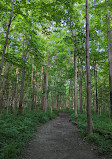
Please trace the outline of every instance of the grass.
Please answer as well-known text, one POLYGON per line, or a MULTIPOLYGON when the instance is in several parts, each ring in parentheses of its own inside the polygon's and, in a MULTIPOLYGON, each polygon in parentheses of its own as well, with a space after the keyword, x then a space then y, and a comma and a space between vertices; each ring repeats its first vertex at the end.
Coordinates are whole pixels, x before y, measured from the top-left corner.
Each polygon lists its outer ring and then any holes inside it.
MULTIPOLYGON (((81 137, 86 139, 89 143, 93 144, 94 148, 98 150, 99 154, 104 155, 112 156, 112 124, 110 118, 106 115, 102 114, 104 115, 98 115, 98 116, 94 113, 92 114, 93 128, 93 133, 92 135, 88 137, 87 134, 87 120, 86 113, 82 113, 84 114, 79 114, 79 116, 77 120, 78 126, 80 130, 80 135, 81 137)), ((75 113, 71 114, 71 121, 72 121, 76 120, 74 114, 75 113)))
POLYGON ((16 113, 12 114, 10 113, 8 114, 4 112, 1 116, 0 119, 0 159, 16 159, 21 153, 23 149, 28 142, 34 134, 35 131, 37 127, 38 126, 42 123, 44 123, 56 117, 57 115, 57 111, 55 111, 52 113, 51 114, 49 110, 47 113, 41 111, 37 112, 36 111, 33 111, 29 112, 22 112, 24 113, 20 116, 19 117, 16 113))

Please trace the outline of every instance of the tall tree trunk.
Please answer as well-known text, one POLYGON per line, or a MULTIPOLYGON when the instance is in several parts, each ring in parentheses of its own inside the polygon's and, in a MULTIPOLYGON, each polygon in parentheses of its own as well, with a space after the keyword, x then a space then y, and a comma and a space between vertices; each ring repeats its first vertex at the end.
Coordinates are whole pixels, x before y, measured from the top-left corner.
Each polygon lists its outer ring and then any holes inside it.
POLYGON ((2 89, 0 95, 0 112, 2 112, 3 107, 4 103, 4 99, 5 91, 5 87, 6 77, 5 77, 7 73, 7 63, 6 61, 5 67, 3 80, 2 89))
POLYGON ((65 95, 63 104, 63 108, 66 109, 66 85, 65 87, 65 95))
POLYGON ((53 84, 51 92, 51 113, 54 107, 54 76, 53 78, 53 84))
POLYGON ((49 93, 48 86, 48 74, 49 62, 49 57, 47 60, 47 65, 46 78, 46 94, 45 107, 45 112, 47 112, 48 104, 48 97, 49 93))
POLYGON ((98 95, 97 82, 97 68, 96 70, 96 114, 98 114, 98 95))
POLYGON ((0 69, 0 78, 1 76, 3 65, 4 60, 5 56, 5 53, 7 45, 9 33, 10 28, 12 20, 14 7, 13 8, 14 2, 14 0, 12 0, 12 4, 10 17, 7 30, 5 41, 4 47, 1 60, 0 69))
MULTIPOLYGON (((11 113, 13 113, 13 95, 12 97, 13 93, 13 89, 12 82, 12 78, 11 76, 9 87, 9 93, 8 97, 9 95, 8 99, 9 97, 10 109, 11 113)), ((12 76, 13 69, 13 65, 12 63, 11 74, 12 76)))
POLYGON ((70 79, 69 89, 68 102, 68 107, 70 110, 70 102, 71 90, 71 81, 70 79))
POLYGON ((82 61, 82 57, 80 57, 81 64, 80 77, 79 89, 80 99, 80 113, 83 113, 82 104, 82 76, 83 68, 82 61))
POLYGON ((62 102, 62 95, 60 93, 60 111, 62 108, 62 104, 61 106, 62 102))
POLYGON ((95 94, 96 104, 95 102, 96 106, 96 113, 98 116, 98 109, 99 111, 98 104, 98 97, 97 84, 97 72, 96 61, 94 57, 94 72, 95 86, 95 94))
POLYGON ((75 115, 77 119, 78 117, 78 109, 77 96, 77 65, 76 52, 76 43, 74 38, 73 29, 72 31, 71 21, 70 23, 70 27, 72 34, 74 45, 74 103, 75 115))
POLYGON ((91 82, 90 71, 90 67, 89 52, 89 21, 88 6, 88 0, 86 0, 86 64, 87 78, 87 114, 88 128, 88 135, 91 135, 92 133, 92 122, 91 107, 91 82))
POLYGON ((17 78, 16 83, 16 87, 15 100, 15 105, 14 103, 15 110, 17 108, 18 98, 18 85, 19 77, 18 76, 19 72, 17 67, 16 72, 16 80, 17 78))
POLYGON ((24 85, 25 71, 25 63, 28 51, 28 45, 27 48, 26 53, 24 50, 24 41, 23 43, 23 58, 22 63, 23 61, 22 74, 21 84, 20 93, 20 97, 19 104, 18 115, 21 115, 22 111, 22 105, 24 93, 24 85))
POLYGON ((50 106, 51 110, 51 114, 52 113, 53 107, 53 89, 51 92, 51 108, 50 106))
POLYGON ((76 51, 74 47, 74 101, 75 115, 77 119, 78 117, 78 110, 77 97, 77 64, 76 55, 76 51))
POLYGON ((34 68, 32 63, 32 68, 31 81, 31 110, 35 109, 34 108, 34 91, 33 78, 33 70, 34 68))
POLYGON ((46 82, 46 74, 44 70, 44 74, 43 85, 43 89, 42 96, 41 105, 42 105, 41 109, 44 110, 45 104, 45 94, 46 82))
POLYGON ((57 110, 59 110, 59 93, 57 91, 57 110))
POLYGON ((43 65, 41 68, 41 81, 40 88, 42 92, 42 88, 43 76, 43 65))
MULTIPOLYGON (((107 17, 107 27, 108 25, 107 34, 108 46, 108 50, 109 64, 109 80, 110 94, 110 116, 112 121, 112 41, 111 36, 110 21, 109 12, 108 10, 107 17)), ((107 2, 109 1, 107 0, 106 0, 107 2)))

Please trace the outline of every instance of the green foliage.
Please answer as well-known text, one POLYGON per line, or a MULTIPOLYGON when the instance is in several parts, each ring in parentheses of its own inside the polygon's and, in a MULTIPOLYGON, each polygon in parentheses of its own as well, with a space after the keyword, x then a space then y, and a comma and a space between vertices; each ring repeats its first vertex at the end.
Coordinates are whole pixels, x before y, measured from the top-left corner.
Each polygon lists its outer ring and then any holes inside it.
MULTIPOLYGON (((14 2, 14 8, 12 22, 10 28, 7 47, 5 55, 5 59, 2 74, 0 91, 4 97, 2 104, 10 110, 10 106, 6 106, 7 100, 14 101, 19 101, 19 97, 22 79, 21 76, 23 66, 25 66, 24 95, 22 104, 30 108, 32 100, 31 98, 32 94, 38 98, 45 96, 43 89, 46 89, 44 85, 44 73, 46 74, 48 60, 48 85, 49 96, 52 94, 54 106, 57 101, 57 106, 59 109, 59 102, 62 106, 63 101, 68 100, 69 86, 69 82, 71 81, 70 103, 72 101, 74 86, 73 88, 74 78, 73 80, 74 72, 74 63, 73 54, 75 48, 77 63, 78 84, 80 81, 80 70, 83 65, 82 84, 83 88, 82 93, 83 102, 87 100, 86 91, 86 81, 85 52, 85 20, 85 0, 66 1, 64 0, 42 0, 22 1, 18 0, 14 2), (26 61, 22 60, 24 52, 27 53, 26 61), (6 75, 5 72, 5 65, 7 61, 6 75), (80 59, 80 58, 82 58, 82 63, 80 59), (14 97, 14 99, 10 98, 14 97)), ((109 82, 108 51, 107 30, 108 26, 106 20, 107 10, 109 10, 110 17, 111 19, 111 0, 107 2, 98 0, 94 1, 90 0, 89 5, 89 19, 90 25, 89 29, 90 37, 89 39, 90 43, 89 48, 90 54, 92 98, 93 105, 96 98, 95 95, 96 87, 98 91, 98 105, 106 111, 109 106, 109 82), (97 71, 97 75, 95 75, 95 71, 97 71)), ((55 118, 57 112, 51 114, 49 110, 47 113, 41 112, 25 113, 20 117, 13 114, 5 115, 7 114, 2 115, 0 132, 2 136, 1 146, 5 153, 1 153, 3 159, 5 154, 11 158, 14 158, 21 150, 22 145, 31 137, 31 133, 36 124, 46 122, 50 119, 55 118), (7 144, 8 140, 9 137, 10 143, 7 144)), ((89 139, 89 141, 98 141, 98 135, 110 141, 110 132, 112 132, 111 126, 108 117, 101 116, 97 117, 93 114, 93 122, 94 134, 89 139)), ((0 16, 1 20, 0 25, 1 32, 0 45, 0 59, 1 59, 4 46, 8 23, 10 18, 11 4, 11 0, 2 0, 0 3, 1 11, 0 16)), ((81 132, 81 136, 84 137, 87 135, 87 126, 86 113, 79 116, 78 123, 81 132)), ((73 110, 66 109, 60 111, 71 114, 71 120, 76 120, 73 110)), ((41 109, 40 99, 36 99, 35 103, 37 108, 41 109)), ((112 22, 110 18, 110 28, 112 31, 112 22)), ((82 106, 86 107, 86 103, 82 106)), ((51 101, 51 97, 49 97, 50 101, 51 101)), ((103 139, 101 141, 103 144, 103 139)))
MULTIPOLYGON (((51 120, 55 118, 56 118, 57 114, 58 116, 58 112, 59 111, 55 110, 55 113, 51 113, 50 111, 47 111, 46 116, 47 114, 47 117, 51 120)), ((54 112, 54 111, 53 110, 53 112, 54 112)))
POLYGON ((17 116, 17 114, 10 114, 4 113, 1 115, 0 126, 1 130, 0 128, 0 159, 16 159, 17 157, 22 151, 27 142, 30 140, 33 135, 33 133, 36 129, 36 127, 40 125, 42 123, 44 123, 56 117, 57 113, 56 111, 55 111, 51 113, 50 112, 49 110, 47 113, 41 111, 37 112, 35 111, 29 112, 25 112, 25 110, 21 116, 17 116))
POLYGON ((74 115, 73 112, 74 114, 74 110, 72 109, 67 108, 60 111, 62 112, 74 115))
MULTIPOLYGON (((77 119, 78 125, 79 130, 80 128, 80 135, 82 138, 86 138, 88 142, 94 144, 95 149, 97 149, 100 154, 112 155, 112 146, 111 148, 112 140, 112 128, 110 118, 106 115, 102 114, 104 115, 95 116, 97 115, 93 113, 92 117, 93 121, 93 133, 92 135, 88 137, 87 134, 88 134, 87 131, 87 120, 86 113, 82 113, 84 114, 79 114, 78 121, 77 119)), ((73 122, 75 119, 76 121, 74 113, 73 115, 72 113, 70 118, 73 122)))
POLYGON ((110 138, 110 140, 108 139, 104 136, 100 135, 96 133, 93 134, 89 137, 87 139, 88 142, 93 143, 94 143, 96 150, 98 146, 98 152, 101 154, 111 154, 112 153, 112 149, 111 144, 112 143, 110 138))

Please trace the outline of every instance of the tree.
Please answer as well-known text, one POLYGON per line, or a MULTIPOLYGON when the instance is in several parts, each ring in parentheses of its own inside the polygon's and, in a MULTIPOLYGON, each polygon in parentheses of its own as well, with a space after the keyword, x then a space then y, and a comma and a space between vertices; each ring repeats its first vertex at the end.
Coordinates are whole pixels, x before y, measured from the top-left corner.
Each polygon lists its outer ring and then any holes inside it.
POLYGON ((5 56, 5 53, 7 45, 9 34, 9 32, 12 20, 13 16, 14 4, 14 0, 11 1, 12 4, 10 16, 9 23, 8 21, 8 26, 6 34, 5 42, 3 51, 1 60, 0 69, 0 76, 1 76, 3 65, 4 60, 5 56))
MULTIPOLYGON (((107 15, 107 25, 108 29, 107 27, 107 33, 108 47, 108 52, 109 66, 109 79, 110 93, 110 116, 112 121, 112 41, 111 36, 110 21, 109 10, 106 12, 108 12, 107 15)), ((109 1, 107 0, 106 0, 107 2, 109 1)))
POLYGON ((92 133, 92 123, 91 108, 91 81, 90 72, 90 68, 89 53, 89 19, 88 8, 89 10, 88 4, 88 0, 86 0, 86 64, 87 78, 87 114, 88 128, 88 135, 91 135, 92 133))

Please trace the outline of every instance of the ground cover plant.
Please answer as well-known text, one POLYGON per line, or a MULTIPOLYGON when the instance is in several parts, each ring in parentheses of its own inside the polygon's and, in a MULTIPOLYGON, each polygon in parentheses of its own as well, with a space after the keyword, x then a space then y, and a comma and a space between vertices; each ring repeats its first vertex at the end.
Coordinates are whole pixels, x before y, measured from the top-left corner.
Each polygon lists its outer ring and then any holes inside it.
POLYGON ((93 124, 92 122, 93 128, 93 134, 91 136, 87 136, 88 132, 87 134, 87 120, 86 113, 80 114, 79 113, 78 119, 76 119, 74 114, 75 113, 71 114, 70 119, 72 121, 77 121, 78 127, 80 131, 80 136, 85 139, 90 143, 94 145, 92 146, 99 151, 97 152, 102 155, 108 155, 109 157, 112 156, 112 127, 111 123, 112 124, 110 119, 108 115, 106 114, 104 114, 96 116, 95 112, 94 114, 93 112, 92 117, 93 124))
POLYGON ((4 112, 1 116, 0 125, 0 159, 16 159, 17 157, 22 151, 24 147, 34 134, 35 131, 39 125, 48 121, 56 117, 57 113, 57 111, 55 111, 52 113, 49 111, 46 113, 42 111, 37 112, 35 111, 27 112, 29 111, 24 111, 21 116, 19 116, 15 113, 12 113, 14 114, 4 112))

